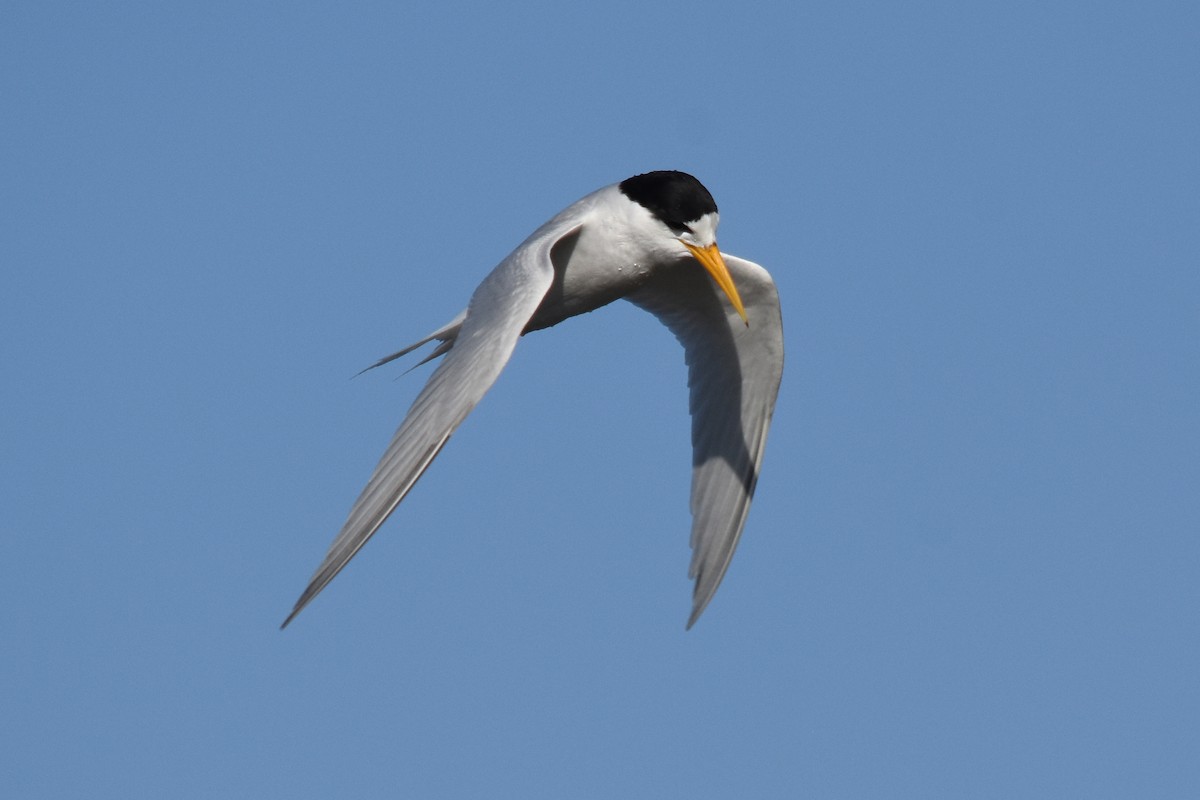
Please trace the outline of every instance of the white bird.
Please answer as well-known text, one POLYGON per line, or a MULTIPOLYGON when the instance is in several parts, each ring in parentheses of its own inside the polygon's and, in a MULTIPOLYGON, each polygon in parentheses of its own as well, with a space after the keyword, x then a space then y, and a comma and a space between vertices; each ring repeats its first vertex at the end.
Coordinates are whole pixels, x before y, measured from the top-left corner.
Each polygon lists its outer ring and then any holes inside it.
POLYGON ((624 298, 655 315, 683 344, 689 375, 693 451, 691 557, 689 577, 695 579, 689 629, 711 600, 727 569, 741 535, 754 491, 781 376, 783 360, 782 322, 776 288, 768 272, 757 264, 719 252, 715 237, 720 216, 711 194, 695 177, 675 170, 642 174, 601 189, 572 204, 536 230, 482 281, 462 313, 424 339, 374 364, 382 365, 436 339, 438 345, 423 362, 445 356, 416 398, 315 574, 281 627, 286 626, 336 576, 405 497, 459 425, 490 388, 510 358, 519 337, 624 298))

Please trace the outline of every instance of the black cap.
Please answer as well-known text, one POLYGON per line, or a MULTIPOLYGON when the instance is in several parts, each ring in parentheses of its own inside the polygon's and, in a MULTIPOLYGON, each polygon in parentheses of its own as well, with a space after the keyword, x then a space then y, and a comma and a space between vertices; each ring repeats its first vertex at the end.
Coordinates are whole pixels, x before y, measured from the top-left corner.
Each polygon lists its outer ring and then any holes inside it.
POLYGON ((619 184, 621 192, 644 207, 676 233, 683 233, 690 230, 689 224, 697 221, 707 214, 717 212, 717 206, 711 194, 694 176, 678 171, 654 171, 629 178, 619 184))

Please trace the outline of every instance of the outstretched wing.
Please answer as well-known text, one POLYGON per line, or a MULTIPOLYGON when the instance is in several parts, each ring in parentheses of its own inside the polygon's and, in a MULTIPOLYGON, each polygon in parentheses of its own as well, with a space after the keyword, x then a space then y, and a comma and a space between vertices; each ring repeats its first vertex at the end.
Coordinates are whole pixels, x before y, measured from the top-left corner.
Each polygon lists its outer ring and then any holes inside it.
POLYGON ((510 358, 516 342, 551 285, 554 275, 551 253, 558 242, 579 232, 579 221, 560 216, 538 230, 487 276, 473 295, 448 353, 413 403, 323 561, 282 626, 286 625, 326 586, 372 536, 418 480, 458 426, 490 388, 510 358))
POLYGON ((656 316, 683 344, 689 376, 693 453, 691 563, 688 576, 695 579, 693 607, 687 627, 695 623, 715 593, 729 565, 743 529, 758 476, 763 450, 781 379, 783 360, 782 324, 778 296, 770 275, 755 263, 722 254, 747 311, 747 327, 704 270, 690 259, 657 275, 627 299, 656 316))

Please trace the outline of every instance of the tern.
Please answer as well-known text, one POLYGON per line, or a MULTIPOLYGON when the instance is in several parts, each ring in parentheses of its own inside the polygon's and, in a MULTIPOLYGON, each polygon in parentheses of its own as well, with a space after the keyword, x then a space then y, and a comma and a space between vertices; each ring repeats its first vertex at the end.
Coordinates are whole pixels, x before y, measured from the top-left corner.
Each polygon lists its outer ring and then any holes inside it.
POLYGON ((709 191, 695 177, 679 171, 658 171, 637 175, 584 196, 537 229, 482 281, 462 313, 418 342, 376 362, 369 370, 398 358, 429 342, 438 342, 424 362, 444 357, 415 399, 325 557, 281 627, 286 627, 338 574, 396 508, 500 374, 522 335, 549 327, 622 298, 655 315, 682 343, 689 377, 693 464, 690 504, 692 516, 690 578, 695 579, 689 630, 709 603, 726 572, 745 525, 780 384, 783 361, 782 322, 777 290, 768 272, 755 263, 720 252, 717 245, 718 209, 709 191))

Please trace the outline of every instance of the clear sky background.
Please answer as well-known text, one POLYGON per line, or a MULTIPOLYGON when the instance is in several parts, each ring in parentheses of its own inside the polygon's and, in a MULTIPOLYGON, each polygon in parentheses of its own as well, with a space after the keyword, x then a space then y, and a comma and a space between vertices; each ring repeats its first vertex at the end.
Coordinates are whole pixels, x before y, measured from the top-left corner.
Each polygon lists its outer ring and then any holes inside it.
POLYGON ((1200 11, 1195 3, 528 3, 27 3, 0 10, 0 515, 5 553, 0 584, 0 781, 6 798, 1200 797, 1200 11), (668 167, 695 173, 722 207, 721 246, 772 270, 782 295, 788 360, 756 502, 732 570, 702 620, 687 633, 689 440, 683 353, 655 320, 623 302, 523 340, 499 382, 383 531, 287 631, 278 630, 430 367, 355 372, 457 314, 480 279, 539 223, 583 194, 636 173, 668 167))

